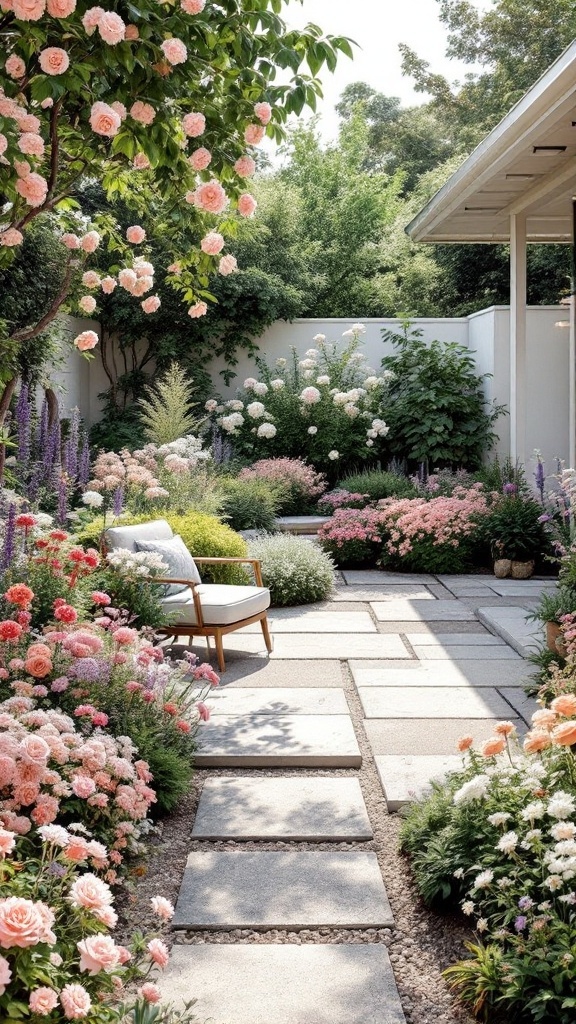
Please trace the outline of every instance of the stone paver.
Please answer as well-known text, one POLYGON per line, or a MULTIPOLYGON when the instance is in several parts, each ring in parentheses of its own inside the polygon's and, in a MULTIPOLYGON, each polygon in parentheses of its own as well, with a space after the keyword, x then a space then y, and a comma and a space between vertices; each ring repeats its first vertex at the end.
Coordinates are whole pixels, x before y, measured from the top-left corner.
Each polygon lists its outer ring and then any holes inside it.
POLYGON ((507 700, 517 714, 529 725, 531 724, 531 717, 533 713, 541 708, 534 698, 529 696, 522 689, 504 687, 500 687, 499 691, 503 698, 507 700))
POLYGON ((392 585, 419 584, 423 585, 430 584, 434 584, 436 581, 435 577, 429 574, 399 573, 388 572, 381 570, 343 570, 342 574, 347 584, 354 586, 379 585, 392 585))
POLYGON ((372 839, 372 831, 359 782, 357 778, 311 776, 289 777, 218 777, 208 778, 204 784, 191 837, 196 838, 257 840, 262 839, 322 841, 343 841, 372 839))
POLYGON ((509 705, 494 688, 484 688, 477 690, 470 687, 406 687, 358 687, 365 716, 369 719, 407 719, 504 718, 510 717, 513 713, 509 705))
POLYGON ((519 581, 511 579, 495 579, 490 585, 493 590, 498 594, 504 596, 538 596, 543 592, 554 592, 557 588, 557 583, 553 580, 538 580, 532 579, 524 581, 519 581))
POLYGON ((233 715, 244 716, 248 714, 291 715, 303 714, 310 715, 347 715, 349 710, 345 695, 341 689, 321 687, 307 688, 284 688, 280 687, 272 688, 259 687, 253 689, 247 686, 243 688, 238 687, 227 690, 212 690, 206 700, 213 715, 233 715))
MULTIPOLYGON (((460 737, 467 734, 473 735, 476 745, 493 735, 493 727, 499 719, 414 719, 406 720, 401 723, 397 720, 368 719, 364 722, 367 735, 374 755, 391 755, 396 754, 413 755, 416 750, 420 755, 455 754, 457 741, 460 737)), ((526 729, 518 718, 517 728, 520 734, 525 734, 526 729)))
POLYGON ((499 645, 476 646, 452 645, 435 646, 431 645, 423 645, 417 636, 418 643, 414 643, 413 647, 416 657, 423 660, 441 660, 452 661, 453 659, 462 660, 468 659, 473 660, 482 660, 486 659, 495 660, 520 660, 520 655, 505 644, 499 645))
MULTIPOLYGON (((343 632, 338 634, 275 634, 274 639, 274 649, 269 658, 274 659, 313 659, 311 660, 361 658, 410 658, 410 655, 398 634, 357 634, 343 632)), ((225 638, 231 650, 255 653, 265 653, 265 648, 262 638, 254 634, 243 634, 235 633, 225 638)))
POLYGON ((447 686, 493 687, 507 686, 520 688, 526 685, 532 667, 519 660, 494 660, 485 663, 471 660, 463 661, 449 661, 440 663, 415 661, 410 662, 374 661, 350 661, 350 668, 356 685, 364 687, 375 686, 430 687, 447 686))
POLYGON ((522 656, 527 658, 530 653, 536 652, 544 637, 542 626, 537 622, 532 621, 528 622, 526 609, 522 607, 509 606, 505 607, 492 607, 478 608, 478 616, 481 621, 522 656))
POLYGON ((218 715, 211 719, 209 726, 202 733, 201 747, 195 758, 196 767, 358 767, 361 763, 361 756, 350 717, 346 715, 282 715, 254 714, 241 717, 218 715))
POLYGON ((474 632, 435 633, 431 631, 427 633, 405 633, 406 637, 412 645, 439 646, 437 647, 454 646, 494 647, 505 648, 505 643, 502 639, 483 629, 482 633, 474 632))
POLYGON ((326 927, 364 928, 391 926, 393 919, 375 852, 290 851, 208 851, 189 854, 172 924, 173 929, 291 928, 326 927))
POLYGON ((403 600, 404 599, 433 601, 434 596, 430 589, 416 585, 384 585, 359 587, 349 586, 336 587, 332 597, 334 603, 355 601, 362 602, 403 600))
POLYGON ((323 660, 321 666, 308 660, 296 661, 269 660, 268 658, 246 657, 227 662, 226 672, 222 675, 219 688, 223 690, 233 687, 308 687, 342 687, 344 683, 341 662, 334 660, 323 660))
POLYGON ((379 621, 423 622, 440 621, 458 621, 463 620, 474 621, 476 617, 473 611, 455 600, 451 601, 447 600, 421 601, 414 599, 408 600, 390 600, 386 602, 372 601, 371 607, 379 621))
MULTIPOLYGON (((376 633, 377 629, 368 611, 339 612, 323 611, 306 611, 305 606, 297 609, 281 609, 271 611, 268 617, 271 630, 275 635, 279 633, 313 633, 317 634, 332 633, 340 633, 344 630, 351 633, 376 633)), ((244 628, 238 633, 261 633, 260 623, 254 623, 244 628)))
POLYGON ((309 944, 299 945, 263 944, 208 944, 173 947, 169 968, 160 979, 160 985, 167 999, 181 1004, 194 996, 198 1001, 194 1008, 199 1020, 204 1021, 208 1018, 216 1024, 353 1024, 404 1024, 405 1021, 386 947, 380 944, 309 944))
POLYGON ((449 772, 461 769, 464 761, 460 755, 450 754, 445 756, 441 755, 380 755, 375 758, 377 768, 389 811, 395 811, 405 804, 422 797, 430 790, 430 781, 441 781, 449 772))

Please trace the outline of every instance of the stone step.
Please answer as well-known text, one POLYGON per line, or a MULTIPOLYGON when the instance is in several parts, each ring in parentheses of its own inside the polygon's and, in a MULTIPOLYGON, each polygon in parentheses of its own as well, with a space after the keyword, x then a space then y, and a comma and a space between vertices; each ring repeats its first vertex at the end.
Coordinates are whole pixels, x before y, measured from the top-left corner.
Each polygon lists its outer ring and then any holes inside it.
POLYGON ((527 621, 527 612, 525 608, 518 606, 491 606, 478 609, 478 619, 525 658, 537 651, 540 644, 544 642, 544 631, 542 626, 539 622, 527 621))
MULTIPOLYGON (((273 609, 268 613, 268 620, 272 631, 276 636, 280 633, 315 633, 319 634, 348 632, 360 634, 377 632, 377 628, 368 611, 344 611, 312 610, 305 607, 273 609)), ((249 633, 261 633, 260 623, 253 623, 237 632, 244 634, 249 633)))
MULTIPOLYGON (((381 658, 410 658, 410 654, 397 633, 381 634, 377 633, 357 634, 343 631, 331 634, 318 634, 296 633, 274 635, 274 649, 269 658, 275 660, 305 660, 381 658)), ((262 637, 254 634, 236 632, 226 637, 226 651, 256 654, 265 654, 266 649, 262 637)), ((346 618, 343 614, 343 629, 346 618)))
POLYGON ((366 570, 343 570, 342 574, 346 583, 353 586, 367 586, 396 585, 401 586, 417 584, 424 585, 436 583, 436 579, 432 574, 409 573, 398 573, 375 569, 366 570))
POLYGON ((342 689, 322 687, 299 688, 295 687, 263 687, 251 688, 247 686, 212 691, 206 700, 213 716, 228 715, 236 715, 241 716, 258 714, 277 715, 347 715, 349 710, 345 694, 342 689))
POLYGON ((258 929, 280 928, 297 929, 325 927, 365 929, 392 926, 393 918, 375 853, 330 851, 249 851, 199 852, 189 854, 171 928, 191 930, 251 928, 258 929))
POLYGON ((215 944, 176 946, 172 948, 170 965, 159 981, 165 997, 179 1005, 192 998, 199 1000, 193 1009, 199 1020, 230 1024, 406 1024, 386 947, 380 944, 320 944, 287 945, 265 943, 261 944, 215 944))
POLYGON ((350 661, 350 668, 357 687, 380 686, 422 687, 426 686, 515 687, 522 688, 526 686, 530 672, 530 667, 520 660, 495 660, 486 662, 469 660, 442 662, 414 662, 392 664, 384 660, 364 661, 350 661))
POLYGON ((434 601, 434 594, 424 586, 406 584, 402 585, 384 585, 372 585, 354 586, 350 585, 338 586, 332 595, 331 600, 335 602, 351 601, 364 602, 384 602, 402 600, 434 601))
POLYGON ((201 839, 336 841, 369 840, 373 835, 359 782, 356 778, 332 778, 319 776, 289 777, 232 777, 218 776, 209 779, 204 783, 191 837, 201 839))
POLYGON ((415 641, 412 646, 416 657, 422 660, 448 661, 473 660, 481 661, 488 660, 498 660, 521 661, 520 655, 505 644, 497 644, 482 646, 469 644, 433 646, 422 643, 421 634, 415 636, 415 641))
POLYGON ((276 526, 279 531, 299 535, 315 535, 323 524, 329 521, 330 516, 311 515, 309 516, 285 516, 279 517, 276 521, 276 526))
MULTIPOLYGON (((415 750, 424 755, 448 755, 457 753, 457 741, 461 736, 469 734, 473 736, 475 746, 479 747, 481 742, 494 735, 494 727, 500 719, 421 719, 404 720, 400 723, 397 719, 365 719, 365 729, 374 755, 413 755, 415 750)), ((526 735, 526 727, 520 718, 514 720, 520 736, 526 735)))
POLYGON ((389 812, 396 811, 404 805, 422 797, 430 791, 431 780, 440 781, 450 772, 462 769, 464 761, 461 755, 381 755, 376 757, 375 761, 389 812))
POLYGON ((412 646, 459 647, 463 646, 478 647, 497 647, 502 651, 506 646, 502 638, 484 630, 482 632, 442 633, 429 632, 425 633, 405 633, 406 637, 412 646))
POLYGON ((360 767, 361 755, 349 715, 284 715, 254 714, 241 717, 220 715, 214 717, 202 732, 202 746, 194 758, 197 768, 216 767, 247 767, 261 768, 284 767, 360 767))
POLYGON ((476 617, 473 611, 459 602, 447 600, 390 599, 384 602, 376 600, 371 600, 371 607, 378 620, 385 622, 396 621, 400 622, 475 621, 476 617))
POLYGON ((476 690, 470 687, 433 687, 359 687, 358 690, 366 719, 495 719, 513 719, 519 717, 495 688, 486 687, 476 690))

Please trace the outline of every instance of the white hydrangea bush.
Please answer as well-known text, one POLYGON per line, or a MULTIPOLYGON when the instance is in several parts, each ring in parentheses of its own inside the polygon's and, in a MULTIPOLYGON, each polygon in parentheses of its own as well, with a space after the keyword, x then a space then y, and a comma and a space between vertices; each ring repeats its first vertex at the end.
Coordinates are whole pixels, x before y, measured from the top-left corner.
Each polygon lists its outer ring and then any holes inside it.
POLYGON ((279 456, 303 458, 332 476, 339 475, 349 467, 368 460, 373 461, 383 454, 388 428, 385 417, 386 396, 391 373, 387 371, 378 376, 368 364, 360 348, 365 329, 362 324, 356 324, 343 334, 344 344, 328 343, 324 335, 315 335, 315 347, 310 348, 301 359, 293 348, 290 359, 278 358, 272 368, 263 360, 257 360, 259 378, 247 377, 236 398, 220 403, 213 397, 206 402, 205 409, 212 424, 233 441, 236 454, 255 459, 279 456))

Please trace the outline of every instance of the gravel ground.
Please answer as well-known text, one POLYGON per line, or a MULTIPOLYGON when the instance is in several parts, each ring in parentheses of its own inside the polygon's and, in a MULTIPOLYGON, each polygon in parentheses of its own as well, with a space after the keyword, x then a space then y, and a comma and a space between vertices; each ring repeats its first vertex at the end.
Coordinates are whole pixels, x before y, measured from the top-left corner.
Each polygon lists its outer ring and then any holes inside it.
POLYGON ((370 746, 363 728, 360 702, 350 674, 345 666, 345 689, 363 760, 362 769, 318 770, 249 770, 217 769, 197 772, 190 796, 177 811, 161 823, 152 838, 146 873, 137 879, 132 892, 121 904, 120 942, 136 929, 153 929, 158 925, 150 910, 150 897, 160 893, 175 902, 177 897, 188 852, 204 849, 252 849, 271 850, 298 847, 305 850, 338 849, 374 850, 377 855, 395 920, 395 928, 359 930, 322 928, 317 930, 286 931, 280 930, 258 931, 252 930, 165 932, 167 944, 230 943, 382 943, 388 948, 407 1024, 473 1024, 473 1019, 453 998, 442 976, 442 971, 463 955, 463 941, 473 936, 460 917, 434 915, 423 906, 413 885, 407 861, 398 851, 399 816, 388 815, 370 746), (191 831, 201 790, 206 777, 216 775, 274 775, 280 773, 286 775, 354 776, 359 778, 374 834, 373 841, 348 843, 191 841, 191 831))

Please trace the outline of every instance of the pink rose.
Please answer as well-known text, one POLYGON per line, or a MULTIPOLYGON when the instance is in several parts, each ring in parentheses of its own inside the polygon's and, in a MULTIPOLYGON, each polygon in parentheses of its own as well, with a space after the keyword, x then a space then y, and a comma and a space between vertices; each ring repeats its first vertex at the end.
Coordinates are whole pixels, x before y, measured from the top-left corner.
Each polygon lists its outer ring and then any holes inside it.
POLYGON ((127 116, 127 109, 124 104, 119 101, 114 101, 111 105, 112 109, 116 111, 123 121, 127 116))
POLYGON ((133 24, 127 24, 125 31, 125 41, 136 41, 139 37, 139 31, 137 26, 133 24))
POLYGON ((208 308, 206 302, 202 301, 197 301, 194 305, 190 307, 188 311, 188 315, 192 318, 198 318, 206 315, 208 308))
POLYGON ((0 826, 0 857, 6 856, 12 852, 15 846, 15 833, 4 829, 0 826))
POLYGON ((14 167, 19 178, 25 177, 31 173, 31 165, 26 161, 19 161, 15 159, 14 162, 14 167))
POLYGON ((210 717, 210 709, 202 702, 197 702, 196 706, 199 716, 202 721, 208 721, 210 717))
POLYGON ((116 280, 111 276, 107 276, 101 280, 101 285, 102 291, 106 294, 111 294, 114 290, 116 286, 116 280))
POLYGON ((26 68, 24 61, 20 57, 13 53, 6 61, 4 66, 7 73, 12 79, 19 79, 25 76, 26 68))
POLYGON ((18 147, 23 154, 41 157, 44 152, 44 142, 41 136, 31 133, 23 133, 18 140, 18 147))
POLYGON ((222 257, 219 262, 218 271, 221 275, 226 276, 233 273, 237 270, 237 260, 233 255, 229 254, 222 257))
POLYGON ((127 228, 126 233, 127 240, 132 243, 138 244, 144 241, 146 237, 146 232, 142 227, 138 225, 134 225, 127 228))
POLYGON ((49 47, 40 52, 39 59, 40 67, 46 74, 53 75, 59 75, 65 73, 69 66, 69 57, 65 50, 58 47, 49 47))
POLYGON ((19 179, 16 183, 16 189, 30 207, 40 207, 45 201, 48 189, 48 184, 45 178, 36 173, 31 173, 19 179))
POLYGON ((153 911, 161 918, 164 920, 170 920, 174 914, 174 908, 171 902, 164 897, 160 896, 151 897, 151 903, 153 911))
POLYGON ((83 26, 88 35, 92 35, 96 29, 101 18, 105 12, 103 8, 97 6, 87 10, 82 19, 83 26))
POLYGON ((60 18, 65 18, 70 16, 76 9, 76 0, 47 0, 47 11, 50 16, 60 18))
POLYGON ((255 103, 254 110, 255 115, 264 127, 270 122, 272 114, 272 108, 270 104, 266 102, 255 103))
POLYGON ((1 133, 0 134, 0 155, 2 155, 6 150, 8 145, 8 141, 5 135, 1 133))
POLYGON ((138 170, 149 169, 150 167, 150 162, 148 157, 143 153, 139 153, 134 157, 133 164, 134 168, 138 170))
POLYGON ((138 256, 135 261, 134 269, 138 277, 147 276, 153 277, 154 273, 154 266, 150 262, 145 260, 138 256))
POLYGON ((93 331, 89 330, 83 332, 76 337, 73 343, 79 351, 85 351, 93 349, 98 343, 98 335, 93 331))
POLYGON ((14 228, 9 228, 0 233, 0 245, 10 247, 20 245, 23 241, 23 236, 21 232, 14 228))
POLYGON ((41 987, 32 991, 29 998, 29 1005, 32 1013, 42 1016, 48 1016, 56 1007, 58 1003, 58 998, 56 993, 53 989, 46 987, 41 987))
POLYGON ((44 921, 38 906, 31 900, 13 896, 8 898, 0 899, 0 947, 7 949, 13 947, 26 948, 37 944, 43 940, 45 932, 44 921))
POLYGON ((95 875, 89 873, 85 873, 77 878, 70 888, 70 898, 73 905, 84 907, 91 910, 99 909, 112 904, 113 900, 112 894, 109 886, 95 875))
POLYGON ((115 967, 119 962, 119 951, 113 939, 105 934, 98 934, 87 937, 76 945, 81 954, 80 965, 80 971, 87 971, 92 975, 98 974, 101 970, 115 967))
POLYGON ((85 253, 93 253, 98 247, 101 239, 99 233, 93 230, 86 233, 82 238, 80 242, 80 246, 85 253))
POLYGON ((48 109, 52 107, 54 102, 52 98, 50 97, 46 97, 45 99, 41 101, 40 105, 42 109, 48 109))
POLYGON ((2 956, 0 956, 0 995, 3 995, 12 977, 12 973, 8 961, 2 956))
POLYGON ((46 5, 46 0, 13 0, 12 5, 12 10, 16 18, 20 20, 31 21, 38 21, 44 13, 46 5))
POLYGON ((201 184, 194 193, 195 197, 194 203, 208 212, 218 214, 222 212, 228 204, 228 199, 224 190, 220 183, 213 179, 206 183, 201 184))
POLYGON ((182 41, 176 38, 171 38, 164 41, 161 45, 161 49, 169 63, 173 65, 184 63, 187 59, 187 51, 186 47, 182 41))
POLYGON ((148 314, 155 312, 159 308, 161 304, 161 299, 157 296, 149 296, 148 298, 142 301, 141 305, 144 312, 148 314))
POLYGON ((129 291, 131 291, 136 284, 137 278, 135 271, 129 268, 125 268, 119 271, 118 277, 119 285, 129 291))
POLYGON ((115 13, 110 11, 105 11, 100 17, 97 24, 98 31, 102 39, 107 43, 111 45, 115 45, 124 40, 125 34, 125 24, 121 17, 115 13))
POLYGON ((200 171, 205 170, 209 165, 212 159, 212 155, 208 149, 201 147, 195 151, 189 156, 188 161, 195 171, 200 171))
POLYGON ((130 109, 130 113, 133 119, 145 125, 148 125, 152 123, 156 115, 154 108, 149 104, 137 100, 130 109))
POLYGON ((206 123, 205 116, 201 113, 197 112, 193 112, 188 114, 183 118, 182 125, 185 134, 190 137, 197 137, 202 135, 205 129, 206 123))
POLYGON ((187 13, 191 15, 195 15, 201 13, 205 6, 205 0, 181 0, 181 8, 187 13))
POLYGON ((249 155, 244 155, 235 162, 234 167, 237 174, 241 177, 246 178, 250 177, 255 173, 256 167, 255 161, 249 155))
POLYGON ((147 943, 147 949, 153 961, 162 969, 168 964, 169 957, 166 945, 159 939, 153 939, 147 943))
POLYGON ((98 100, 91 108, 90 123, 93 131, 98 134, 108 137, 112 137, 116 135, 121 125, 121 119, 115 110, 109 105, 98 100))
POLYGON ((80 248, 80 240, 76 234, 70 233, 65 233, 61 236, 60 240, 68 249, 73 250, 80 248))
POLYGON ((80 798, 85 799, 93 794, 96 790, 96 784, 91 777, 79 775, 74 777, 71 784, 72 786, 73 793, 80 798))
POLYGON ((64 1011, 65 1016, 69 1019, 79 1019, 88 1016, 92 1005, 90 997, 87 991, 80 984, 66 984, 60 993, 60 1001, 64 1011))
POLYGON ((89 295, 85 295, 80 298, 78 304, 81 310, 86 313, 89 314, 93 313, 96 308, 96 301, 94 297, 89 295))
POLYGON ((265 132, 263 125, 249 124, 245 130, 244 137, 247 144, 252 145, 258 145, 263 139, 265 132))
POLYGON ((140 995, 147 1003, 154 1004, 160 1001, 161 997, 161 992, 157 985, 151 982, 145 982, 138 991, 140 995))
POLYGON ((92 288, 96 288, 100 286, 101 281, 100 276, 96 271, 92 270, 88 270, 83 273, 82 278, 82 283, 85 287, 92 288))
POLYGON ((248 193, 243 193, 238 200, 237 207, 240 214, 245 217, 252 217, 257 207, 257 203, 254 197, 248 193))
POLYGON ((50 753, 50 748, 47 742, 42 736, 35 734, 29 734, 20 741, 20 752, 28 758, 33 761, 41 763, 45 762, 49 759, 50 753))
POLYGON ((211 256, 216 255, 221 251, 225 243, 223 236, 219 232, 211 231, 201 240, 201 248, 203 252, 211 256))
POLYGON ((41 125, 40 119, 37 116, 30 114, 21 113, 17 115, 13 114, 14 118, 17 122, 19 128, 21 132, 28 132, 39 133, 41 125))

